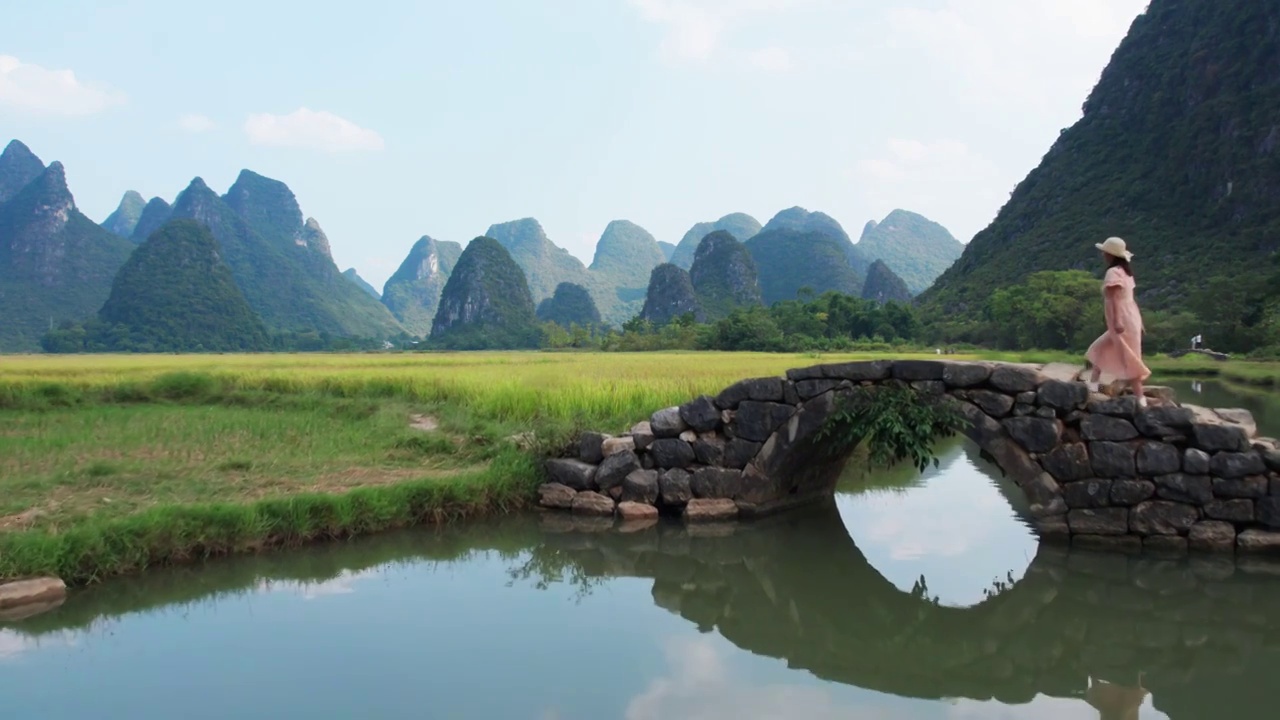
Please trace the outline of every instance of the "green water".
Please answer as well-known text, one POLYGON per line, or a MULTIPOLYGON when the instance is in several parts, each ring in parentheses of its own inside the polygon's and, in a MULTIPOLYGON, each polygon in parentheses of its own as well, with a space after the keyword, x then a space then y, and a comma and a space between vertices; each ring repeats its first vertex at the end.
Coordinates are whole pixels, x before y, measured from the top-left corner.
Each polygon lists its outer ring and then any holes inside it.
MULTIPOLYGON (((0 628, 0 718, 516 718, 533 720, 806 718, 1004 720, 1276 718, 1280 711, 1271 683, 1280 670, 1280 566, 1200 559, 1180 562, 1072 552, 1036 545, 1015 490, 966 442, 943 444, 941 467, 922 476, 910 470, 847 473, 835 501, 757 523, 687 531, 669 523, 626 534, 562 516, 529 516, 435 531, 403 532, 285 553, 152 572, 83 589, 52 613, 0 628)), ((1180 386, 1180 397, 1205 405, 1256 406, 1275 414, 1280 397, 1240 396, 1213 384, 1195 400, 1180 386)), ((1280 434, 1276 415, 1256 411, 1265 434, 1280 434)))

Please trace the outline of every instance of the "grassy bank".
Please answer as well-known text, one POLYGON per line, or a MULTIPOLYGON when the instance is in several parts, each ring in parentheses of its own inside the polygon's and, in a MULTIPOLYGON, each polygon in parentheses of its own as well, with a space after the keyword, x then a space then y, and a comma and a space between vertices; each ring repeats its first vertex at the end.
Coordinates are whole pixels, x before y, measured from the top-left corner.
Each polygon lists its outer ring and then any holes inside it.
POLYGON ((589 428, 621 430, 658 409, 752 376, 777 374, 802 364, 869 357, 682 353, 631 355, 514 353, 438 355, 382 355, 86 356, 0 358, 0 578, 52 572, 74 583, 187 559, 279 547, 408 525, 507 511, 527 504, 540 477, 535 457, 589 428))
POLYGON ((1197 355, 1188 355, 1174 360, 1164 356, 1152 358, 1149 364, 1156 376, 1215 378, 1238 384, 1272 388, 1280 387, 1280 362, 1270 361, 1242 361, 1232 360, 1221 362, 1197 355))
MULTIPOLYGON (((749 377, 775 374, 803 365, 883 357, 869 354, 817 355, 670 352, 641 354, 541 353, 0 357, 0 578, 52 572, 76 583, 192 558, 281 547, 409 525, 502 512, 526 506, 540 477, 535 458, 589 428, 618 432, 652 412, 749 377)), ((1152 358, 1153 369, 1164 375, 1200 374, 1263 385, 1280 378, 1280 365, 1152 358)), ((1071 360, 1070 356, 983 354, 986 359, 1033 361, 1071 360)))

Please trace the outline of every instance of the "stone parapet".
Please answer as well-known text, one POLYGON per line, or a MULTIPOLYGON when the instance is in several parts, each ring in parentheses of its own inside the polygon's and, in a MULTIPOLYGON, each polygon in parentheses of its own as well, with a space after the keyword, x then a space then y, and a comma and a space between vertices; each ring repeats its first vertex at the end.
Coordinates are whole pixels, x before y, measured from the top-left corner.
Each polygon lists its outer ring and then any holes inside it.
POLYGON ((1041 538, 1124 552, 1239 552, 1280 554, 1280 442, 1259 436, 1248 411, 1178 405, 1167 391, 1158 391, 1144 409, 1130 396, 1111 397, 1090 392, 1084 383, 1056 378, 1037 365, 919 360, 879 360, 814 366, 787 371, 786 376, 745 379, 712 396, 700 396, 681 406, 660 409, 619 436, 584 433, 573 456, 547 461, 548 483, 539 488, 541 507, 599 517, 617 516, 620 503, 629 503, 626 514, 635 517, 638 503, 693 523, 763 516, 831 495, 847 457, 830 457, 815 436, 837 409, 839 398, 859 387, 906 385, 954 404, 966 422, 964 430, 1024 492, 1041 538))

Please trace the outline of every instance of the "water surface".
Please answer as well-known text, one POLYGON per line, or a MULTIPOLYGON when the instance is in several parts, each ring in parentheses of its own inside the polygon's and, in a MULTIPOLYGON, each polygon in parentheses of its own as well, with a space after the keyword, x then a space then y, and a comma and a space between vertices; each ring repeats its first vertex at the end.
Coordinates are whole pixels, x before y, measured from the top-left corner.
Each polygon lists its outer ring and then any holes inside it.
MULTIPOLYGON (((6 718, 524 718, 536 720, 697 718, 1012 719, 1168 718, 1174 720, 1277 717, 1270 681, 1280 673, 1280 568, 1203 559, 1179 562, 1073 552, 1036 545, 1018 491, 965 440, 942 443, 940 467, 922 475, 907 468, 871 472, 852 466, 834 501, 757 523, 687 530, 669 523, 625 533, 560 515, 532 516, 431 531, 401 532, 285 553, 159 570, 78 591, 57 611, 0 629, 0 705, 6 718)), ((1221 385, 1202 385, 1199 404, 1253 408, 1264 433, 1279 434, 1276 397, 1236 395, 1221 385)))

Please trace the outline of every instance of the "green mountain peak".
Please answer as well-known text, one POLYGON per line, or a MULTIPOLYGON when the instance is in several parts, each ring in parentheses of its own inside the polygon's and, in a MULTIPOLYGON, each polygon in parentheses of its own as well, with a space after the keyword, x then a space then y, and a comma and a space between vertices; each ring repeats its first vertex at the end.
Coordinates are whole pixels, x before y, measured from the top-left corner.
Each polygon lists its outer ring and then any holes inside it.
POLYGON ((598 241, 593 261, 589 268, 593 272, 609 274, 631 278, 638 274, 643 274, 665 261, 664 253, 656 240, 647 230, 628 220, 614 220, 609 223, 598 241))
POLYGON ((233 352, 264 350, 268 344, 266 329, 237 286, 227 265, 221 260, 217 242, 205 226, 193 220, 179 219, 165 224, 140 245, 120 270, 112 286, 111 292, 98 315, 108 334, 115 338, 112 349, 155 352, 204 351, 233 352))
POLYGON ((138 192, 130 190, 125 192, 117 208, 103 221, 102 226, 109 231, 121 237, 130 238, 146 206, 146 201, 138 192))
POLYGON ((762 305, 762 299, 756 265, 749 250, 730 233, 722 230, 706 235, 699 244, 689 276, 700 306, 707 320, 714 321, 727 316, 737 309, 762 305))
POLYGON ((913 297, 905 281, 892 270, 884 260, 877 260, 872 263, 866 278, 862 294, 863 299, 872 300, 882 304, 890 301, 904 303, 910 303, 913 297))
POLYGON ((135 243, 139 244, 146 240, 151 234, 169 220, 173 211, 172 206, 160 197, 153 197, 146 204, 129 238, 135 243))
POLYGON ((63 164, 55 161, 0 206, 0 318, 0 352, 39 350, 41 339, 53 324, 77 321, 96 313, 108 295, 113 277, 133 249, 132 244, 112 234, 80 213, 68 188, 63 164))
POLYGON ((665 263, 654 268, 651 272, 644 305, 639 316, 656 326, 662 326, 683 315, 692 314, 696 320, 701 321, 705 319, 689 274, 682 268, 670 263, 665 263))
POLYGON ((919 214, 896 208, 880 222, 869 221, 856 247, 864 256, 872 260, 883 260, 890 269, 905 282, 913 295, 924 291, 962 254, 964 247, 945 227, 919 214))
POLYGON ((536 315, 541 322, 553 322, 567 330, 574 325, 586 328, 598 326, 601 322, 601 316, 589 292, 583 286, 572 283, 560 283, 553 296, 544 300, 538 305, 536 315))
POLYGON ((390 277, 384 287, 382 298, 383 303, 411 334, 421 337, 429 336, 444 287, 463 250, 462 246, 457 242, 439 241, 424 235, 415 244, 396 272, 390 277))
POLYGON ((699 244, 704 237, 713 232, 720 231, 727 232, 740 242, 745 242, 760 232, 762 228, 759 222, 753 217, 745 213, 730 213, 713 222, 703 222, 695 224, 682 238, 670 257, 670 262, 687 270, 691 267, 699 244))
POLYGON ((376 288, 362 278, 355 268, 349 268, 341 272, 343 276, 354 284, 368 295, 376 299, 381 299, 381 295, 376 288))
POLYGON ((44 163, 21 141, 14 139, 8 143, 3 152, 0 152, 0 204, 5 203, 46 170, 44 163))
POLYGON ((314 331, 349 337, 390 337, 404 330, 384 306, 342 277, 329 255, 312 246, 328 246, 317 224, 308 229, 287 186, 245 171, 228 197, 234 200, 239 211, 215 193, 198 177, 179 195, 171 217, 195 219, 208 227, 218 242, 224 258, 245 298, 270 329, 301 332, 314 331))
POLYGON ((537 347, 540 337, 533 300, 524 274, 507 249, 496 238, 476 237, 464 249, 443 290, 431 331, 431 343, 436 347, 476 349, 526 348, 537 347))

